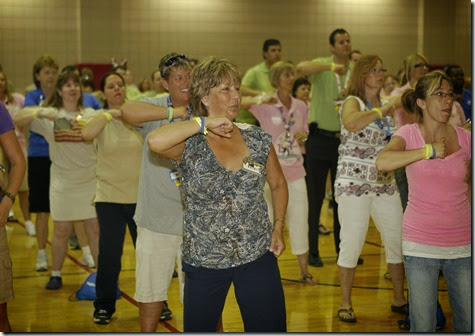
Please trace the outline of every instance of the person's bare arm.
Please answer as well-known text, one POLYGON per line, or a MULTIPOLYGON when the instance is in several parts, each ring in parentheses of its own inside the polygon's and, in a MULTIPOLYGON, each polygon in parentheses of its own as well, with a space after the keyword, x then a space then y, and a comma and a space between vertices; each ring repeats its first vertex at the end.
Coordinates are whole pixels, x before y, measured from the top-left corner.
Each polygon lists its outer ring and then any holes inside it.
POLYGON ((9 212, 13 204, 13 200, 8 196, 15 197, 23 179, 26 167, 25 159, 17 138, 13 129, 0 135, 0 145, 6 158, 10 164, 10 169, 8 183, 4 191, 4 194, 0 203, 0 225, 4 225, 7 220, 9 212))
POLYGON ((269 155, 266 167, 266 180, 271 190, 274 217, 274 227, 271 244, 269 249, 277 258, 281 255, 285 249, 285 245, 283 237, 283 230, 288 200, 288 190, 287 183, 279 162, 273 145, 271 145, 271 149, 269 155))

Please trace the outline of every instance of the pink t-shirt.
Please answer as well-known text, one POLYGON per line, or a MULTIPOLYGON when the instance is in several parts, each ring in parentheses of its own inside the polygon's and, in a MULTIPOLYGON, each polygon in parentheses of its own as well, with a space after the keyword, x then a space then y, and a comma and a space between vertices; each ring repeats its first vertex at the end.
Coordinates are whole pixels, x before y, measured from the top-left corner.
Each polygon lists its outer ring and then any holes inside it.
POLYGON ((286 179, 289 183, 305 177, 306 173, 303 164, 303 160, 302 153, 304 153, 304 146, 300 146, 293 136, 298 131, 308 132, 308 109, 306 105, 303 101, 291 97, 291 103, 290 110, 287 110, 275 93, 278 102, 272 105, 268 104, 252 105, 250 110, 259 122, 261 127, 271 135, 273 144, 286 179), (286 128, 286 124, 290 124, 290 131, 287 135, 286 128))
MULTIPOLYGON (((460 149, 443 159, 423 160, 412 163, 406 167, 409 189, 409 198, 403 221, 403 230, 402 234, 403 240, 423 244, 437 246, 463 246, 471 243, 471 210, 467 196, 468 186, 466 182, 467 165, 471 158, 471 134, 461 127, 454 127, 457 134, 460 149)), ((420 131, 418 124, 403 125, 395 134, 403 138, 406 143, 406 150, 418 149, 424 146, 425 142, 420 131)))

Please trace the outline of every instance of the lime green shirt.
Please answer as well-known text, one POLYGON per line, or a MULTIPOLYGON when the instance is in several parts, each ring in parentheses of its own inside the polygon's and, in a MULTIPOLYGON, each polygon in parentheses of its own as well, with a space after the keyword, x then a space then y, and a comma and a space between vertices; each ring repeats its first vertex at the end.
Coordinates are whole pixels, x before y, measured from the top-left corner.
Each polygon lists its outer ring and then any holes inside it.
MULTIPOLYGON (((338 83, 336 78, 337 74, 328 70, 329 71, 318 72, 308 77, 312 85, 312 92, 311 109, 309 118, 309 122, 318 122, 318 128, 330 131, 340 131, 341 125, 338 110, 334 103, 344 96, 338 91, 338 83)), ((345 83, 348 82, 350 73, 353 67, 353 63, 349 62, 349 68, 346 73, 339 77, 341 90, 345 89, 345 83)), ((334 60, 333 56, 327 57, 317 58, 312 61, 318 64, 329 64, 335 61, 334 60)))
MULTIPOLYGON (((272 86, 269 79, 269 70, 266 65, 265 62, 261 62, 247 71, 242 79, 241 86, 248 88, 255 90, 262 91, 271 94, 276 90, 272 86)), ((241 109, 238 115, 235 120, 237 122, 258 125, 258 121, 253 114, 243 109, 241 109)))
POLYGON ((272 86, 269 79, 269 70, 264 62, 262 62, 257 65, 249 69, 248 70, 243 77, 241 85, 244 87, 260 91, 264 91, 267 93, 272 93, 276 90, 272 86))

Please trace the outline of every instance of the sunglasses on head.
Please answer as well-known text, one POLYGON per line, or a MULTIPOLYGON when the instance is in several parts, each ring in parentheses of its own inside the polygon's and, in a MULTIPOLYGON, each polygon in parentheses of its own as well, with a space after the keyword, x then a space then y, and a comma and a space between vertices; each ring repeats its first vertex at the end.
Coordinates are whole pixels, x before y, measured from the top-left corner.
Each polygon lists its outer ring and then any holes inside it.
POLYGON ((189 60, 187 56, 182 54, 183 55, 177 55, 169 57, 164 63, 165 66, 170 67, 176 64, 181 60, 182 61, 189 62, 189 60))

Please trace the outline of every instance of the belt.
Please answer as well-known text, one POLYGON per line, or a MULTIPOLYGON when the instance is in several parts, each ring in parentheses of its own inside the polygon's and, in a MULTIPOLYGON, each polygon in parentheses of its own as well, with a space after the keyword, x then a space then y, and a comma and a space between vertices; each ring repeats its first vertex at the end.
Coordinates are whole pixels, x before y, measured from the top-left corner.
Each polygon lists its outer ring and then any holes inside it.
POLYGON ((308 134, 312 136, 321 135, 332 138, 340 138, 340 132, 333 131, 329 131, 317 128, 318 129, 311 130, 308 134))

